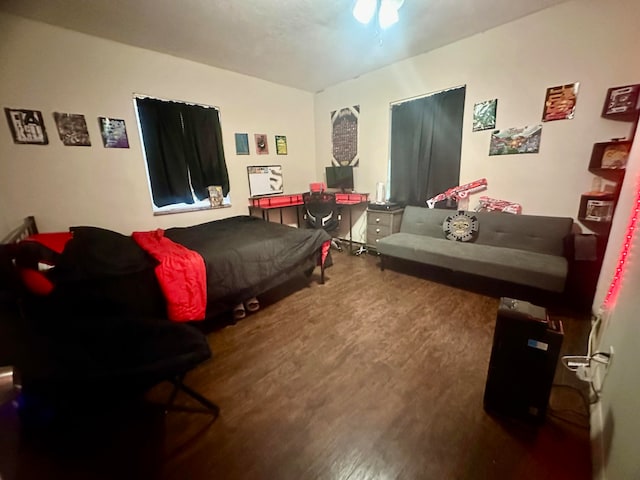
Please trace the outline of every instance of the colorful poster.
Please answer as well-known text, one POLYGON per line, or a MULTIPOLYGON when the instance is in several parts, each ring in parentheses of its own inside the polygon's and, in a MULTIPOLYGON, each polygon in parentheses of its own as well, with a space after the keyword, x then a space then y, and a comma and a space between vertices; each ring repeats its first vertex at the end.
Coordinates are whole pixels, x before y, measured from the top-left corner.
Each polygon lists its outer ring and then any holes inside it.
POLYGON ((556 120, 569 119, 573 119, 574 115, 579 85, 578 81, 576 83, 552 87, 547 89, 542 119, 543 122, 556 120))
POLYGON ((116 119, 104 117, 98 117, 99 121, 100 130, 103 142, 104 148, 129 148, 128 138, 127 135, 125 121, 121 119, 116 119))
POLYGON ((358 151, 358 122, 360 111, 359 105, 345 108, 331 112, 332 132, 332 164, 336 166, 358 166, 359 162, 358 151))
POLYGON ((269 153, 267 140, 267 135, 265 134, 254 134, 255 138, 256 152, 258 154, 267 154, 269 153))
POLYGON ((235 137, 236 155, 250 155, 249 148, 248 133, 235 133, 235 137))
POLYGON ((478 103, 474 105, 473 122, 473 131, 478 131, 496 128, 497 99, 493 99, 478 103))
POLYGON ((500 155, 530 153, 539 153, 541 137, 542 124, 531 126, 527 126, 519 128, 512 128, 494 131, 491 136, 489 155, 500 155))
POLYGON ((279 155, 287 155, 287 143, 286 136, 276 135, 275 137, 276 149, 276 153, 279 155))

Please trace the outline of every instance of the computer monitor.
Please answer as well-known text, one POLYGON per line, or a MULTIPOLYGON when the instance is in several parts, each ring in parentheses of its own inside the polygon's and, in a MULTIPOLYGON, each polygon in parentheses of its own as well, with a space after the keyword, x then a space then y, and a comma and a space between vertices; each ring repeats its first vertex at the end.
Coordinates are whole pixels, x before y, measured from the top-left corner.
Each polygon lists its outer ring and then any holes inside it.
POLYGON ((327 188, 339 190, 343 192, 353 191, 354 187, 353 166, 330 166, 326 168, 326 174, 327 188))

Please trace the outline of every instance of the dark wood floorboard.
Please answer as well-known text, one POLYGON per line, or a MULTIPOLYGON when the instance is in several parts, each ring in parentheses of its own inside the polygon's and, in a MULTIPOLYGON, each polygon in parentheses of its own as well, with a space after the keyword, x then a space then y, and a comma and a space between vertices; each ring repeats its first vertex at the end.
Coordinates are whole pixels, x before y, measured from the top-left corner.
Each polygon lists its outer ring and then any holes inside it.
MULTIPOLYGON (((36 438, 24 437, 5 384, 4 404, 0 406, 0 476, 1 480, 134 478, 171 480, 194 479, 455 479, 582 480, 591 478, 590 447, 586 404, 577 389, 586 390, 573 374, 558 367, 555 383, 569 385, 553 387, 548 417, 540 428, 487 415, 482 402, 499 299, 470 292, 395 271, 379 271, 375 255, 352 256, 334 252, 334 265, 326 271, 326 284, 320 286, 317 271, 307 287, 301 282, 261 298, 262 309, 231 325, 205 325, 214 357, 187 375, 185 382, 220 405, 222 415, 213 423, 207 415, 163 411, 146 405, 112 417, 88 420, 81 427, 36 438)), ((589 321, 577 314, 549 312, 563 321, 565 329, 564 353, 584 354, 589 321)), ((149 400, 160 401, 169 394, 169 386, 159 385, 149 395, 149 400)), ((191 400, 181 395, 177 401, 187 404, 191 400)))

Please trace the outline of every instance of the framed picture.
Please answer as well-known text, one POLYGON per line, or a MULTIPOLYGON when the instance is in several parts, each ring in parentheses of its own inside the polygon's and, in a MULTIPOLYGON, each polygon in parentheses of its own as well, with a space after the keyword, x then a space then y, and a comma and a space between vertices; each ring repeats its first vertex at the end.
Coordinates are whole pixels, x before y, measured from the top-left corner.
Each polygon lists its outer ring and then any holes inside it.
POLYGON ((634 85, 627 85, 608 89, 603 109, 602 116, 616 116, 635 115, 638 109, 638 102, 640 94, 640 84, 636 84, 634 85))
POLYGON ((254 134, 255 138, 256 152, 258 154, 268 154, 269 152, 268 148, 267 135, 265 134, 254 134))
POLYGON ((65 146, 91 146, 91 143, 84 115, 80 114, 73 114, 54 112, 54 117, 60 139, 65 146))
POLYGON ((286 136, 284 136, 276 135, 275 137, 276 151, 277 155, 287 155, 287 143, 286 136))
POLYGON ((125 121, 121 119, 116 119, 104 117, 98 117, 100 131, 103 142, 103 146, 106 148, 129 148, 128 138, 127 135, 125 121))
POLYGON ((574 118, 575 109, 579 85, 579 82, 547 88, 542 118, 542 122, 574 118))
POLYGON ((496 130, 492 132, 490 144, 489 155, 500 155, 530 153, 538 153, 540 148, 542 125, 538 125, 500 130, 496 130))
POLYGON ((235 133, 235 137, 236 155, 248 155, 250 154, 249 150, 248 133, 235 133))
POLYGON ((5 113, 12 135, 14 143, 19 144, 33 144, 44 145, 48 144, 48 139, 41 111, 33 110, 5 108, 5 113))
POLYGON ((493 99, 478 103, 474 105, 473 122, 473 131, 480 131, 490 129, 494 129, 496 125, 497 99, 493 99))
POLYGON ((251 197, 282 194, 284 192, 283 185, 283 177, 281 165, 268 165, 264 166, 248 166, 247 170, 250 192, 251 197))

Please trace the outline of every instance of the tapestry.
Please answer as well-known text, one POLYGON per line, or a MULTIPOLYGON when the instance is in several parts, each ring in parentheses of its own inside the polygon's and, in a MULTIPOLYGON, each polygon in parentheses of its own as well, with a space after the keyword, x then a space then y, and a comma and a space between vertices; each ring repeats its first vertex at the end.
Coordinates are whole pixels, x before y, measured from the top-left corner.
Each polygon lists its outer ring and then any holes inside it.
POLYGON ((332 134, 332 165, 339 166, 358 166, 359 162, 358 151, 358 120, 360 112, 360 105, 356 105, 331 112, 332 134))

